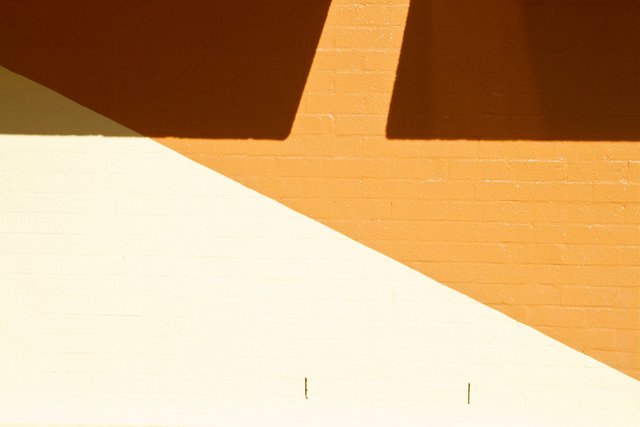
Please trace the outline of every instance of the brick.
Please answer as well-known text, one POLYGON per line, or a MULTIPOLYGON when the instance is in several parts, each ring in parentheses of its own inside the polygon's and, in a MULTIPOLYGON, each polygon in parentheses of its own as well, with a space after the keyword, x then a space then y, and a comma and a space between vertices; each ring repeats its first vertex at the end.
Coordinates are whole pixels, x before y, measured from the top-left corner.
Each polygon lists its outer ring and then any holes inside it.
POLYGON ((577 265, 640 265, 640 246, 632 246, 580 245, 565 245, 564 258, 563 263, 577 265))
POLYGON ((507 264, 480 263, 476 265, 476 279, 477 283, 500 283, 521 284, 525 283, 529 280, 527 273, 532 270, 532 266, 507 264))
POLYGON ((434 180, 434 181, 425 180, 419 183, 419 196, 421 199, 438 200, 457 200, 474 199, 475 195, 475 189, 467 182, 458 182, 434 180))
POLYGON ((534 195, 535 200, 554 201, 588 201, 593 200, 593 188, 590 184, 570 183, 535 183, 534 195))
POLYGON ((448 215, 447 208, 447 202, 440 201, 410 200, 395 200, 391 202, 391 210, 394 219, 400 220, 404 219, 411 220, 446 220, 448 215))
POLYGON ((335 80, 336 72, 332 71, 317 71, 310 75, 307 80, 305 86, 305 92, 312 94, 316 93, 319 94, 331 94, 335 92, 335 80))
POLYGON ((637 307, 640 302, 640 292, 634 287, 613 287, 606 282, 598 286, 589 287, 585 286, 561 286, 561 303, 570 306, 597 307, 621 307, 630 308, 637 307))
POLYGON ((525 242, 530 241, 534 229, 533 225, 527 224, 522 224, 494 223, 484 222, 475 224, 473 236, 475 241, 482 242, 525 242))
POLYGON ((299 134, 316 135, 332 134, 336 126, 334 116, 330 114, 297 114, 292 132, 295 132, 299 134))
POLYGON ((393 205, 391 201, 379 199, 357 199, 339 199, 335 204, 335 215, 342 218, 351 219, 355 221, 359 219, 372 220, 388 220, 393 218, 393 205))
MULTIPOLYGON (((347 70, 352 71, 362 70, 366 55, 349 50, 335 50, 319 49, 314 57, 313 66, 314 70, 325 72, 326 71, 334 72, 335 71, 343 71, 347 70)), ((312 87, 307 86, 308 90, 312 87)))
MULTIPOLYGON (((420 141, 418 154, 420 157, 435 158, 468 159, 475 159, 478 155, 478 148, 480 143, 476 141, 446 141, 437 140, 433 141, 420 141)), ((399 142, 396 144, 404 144, 404 140, 403 142, 399 142)))
POLYGON ((627 173, 627 162, 622 161, 584 160, 569 162, 568 168, 567 179, 571 181, 593 182, 596 181, 602 182, 611 181, 619 181, 623 179, 627 173))
POLYGON ((508 141, 492 142, 484 141, 479 143, 477 152, 478 158, 485 159, 502 159, 525 160, 562 160, 565 155, 565 146, 558 144, 552 144, 544 142, 530 142, 524 143, 520 141, 508 141))
POLYGON ((393 86, 394 78, 394 74, 390 72, 368 72, 364 73, 344 72, 338 72, 335 76, 335 91, 340 94, 345 93, 389 93, 393 86))
POLYGON ((566 221, 570 223, 578 223, 610 225, 619 224, 637 224, 640 217, 640 205, 636 204, 620 203, 567 203, 562 205, 562 209, 566 212, 566 221))
POLYGON ((640 329, 637 328, 633 329, 617 329, 612 333, 614 337, 614 342, 612 345, 602 346, 604 348, 611 348, 615 350, 629 352, 634 352, 640 344, 640 329))
POLYGON ((527 306, 531 306, 537 310, 531 313, 538 313, 536 306, 552 306, 558 303, 560 291, 557 287, 549 285, 529 284, 513 284, 507 287, 506 287, 503 299, 506 304, 521 304, 522 301, 526 301, 527 306))
POLYGON ((418 153, 421 145, 420 143, 410 142, 404 142, 400 144, 395 144, 389 141, 374 136, 362 135, 363 146, 365 150, 364 154, 368 159, 383 158, 387 159, 392 158, 421 158, 418 153))
POLYGON ((613 287, 627 287, 632 288, 637 287, 640 280, 638 267, 632 266, 577 266, 555 265, 541 265, 531 270, 529 281, 536 283, 563 285, 570 285, 588 287, 602 286, 613 287))
POLYGON ((363 69, 367 71, 374 71, 393 72, 396 70, 399 56, 399 50, 389 49, 368 51, 363 60, 363 69))
POLYGON ((355 180, 340 178, 334 178, 328 186, 323 178, 304 178, 292 177, 289 179, 280 181, 280 193, 286 197, 346 197, 350 198, 359 196, 361 193, 361 187, 359 182, 355 180))
POLYGON ((481 182, 476 185, 477 191, 476 193, 479 200, 485 200, 514 201, 535 200, 538 192, 537 184, 513 182, 481 182))
POLYGON ((474 240, 475 225, 472 223, 458 223, 450 221, 415 221, 414 227, 415 227, 417 234, 417 239, 428 241, 453 242, 469 242, 474 240))
POLYGON ((567 166, 564 161, 539 161, 515 161, 509 162, 509 168, 511 173, 509 178, 518 181, 535 181, 539 182, 544 181, 556 182, 566 180, 568 177, 567 166))
POLYGON ((382 115, 386 116, 389 106, 390 100, 386 94, 371 93, 363 96, 358 96, 362 103, 363 107, 363 113, 367 115, 382 115))
POLYGON ((406 240, 416 240, 417 230, 416 223, 409 221, 378 221, 360 221, 362 229, 363 235, 371 236, 372 239, 377 240, 391 240, 395 239, 406 240))
POLYGON ((306 113, 315 114, 358 114, 364 112, 364 106, 361 98, 355 95, 315 94, 310 94, 305 97, 305 101, 304 105, 306 113))
POLYGON ((339 135, 384 135, 386 120, 383 116, 372 115, 368 116, 364 115, 351 115, 339 114, 336 118, 336 133, 339 135))
POLYGON ((565 158, 572 160, 577 159, 583 160, 614 161, 621 160, 619 161, 640 160, 640 145, 637 143, 615 142, 608 141, 604 142, 596 142, 589 145, 589 150, 579 144, 566 143, 559 145, 565 158))
POLYGON ((383 49, 396 48, 400 46, 404 29, 399 26, 386 26, 366 27, 358 26, 354 27, 344 26, 340 26, 335 29, 336 48, 340 49, 347 49, 354 48, 358 49, 367 48, 379 48, 383 49))
POLYGON ((579 328, 584 327, 587 321, 587 315, 585 309, 581 308, 576 308, 557 306, 541 306, 531 313, 531 324, 538 326, 555 326, 561 318, 564 326, 575 327, 579 328))
POLYGON ((379 192, 380 188, 385 188, 388 200, 392 200, 417 199, 419 194, 419 184, 416 180, 404 179, 378 178, 367 178, 362 180, 363 196, 369 198, 381 197, 379 192))
POLYGON ((640 203, 640 185, 618 184, 595 184, 593 187, 594 200, 609 202, 631 202, 640 203))
POLYGON ((589 308, 585 310, 587 323, 593 327, 608 328, 631 329, 640 330, 640 310, 636 309, 616 308, 589 308))
POLYGON ((452 160, 450 168, 450 176, 454 179, 461 179, 496 180, 500 180, 509 179, 510 172, 509 169, 509 163, 506 161, 466 160, 452 160))

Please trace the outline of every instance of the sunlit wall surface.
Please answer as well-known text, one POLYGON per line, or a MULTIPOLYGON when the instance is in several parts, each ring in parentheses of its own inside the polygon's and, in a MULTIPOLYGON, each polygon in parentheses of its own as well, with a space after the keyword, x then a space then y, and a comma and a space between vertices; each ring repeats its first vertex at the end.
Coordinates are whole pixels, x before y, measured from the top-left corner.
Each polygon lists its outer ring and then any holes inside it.
POLYGON ((638 5, 631 1, 487 1, 326 1, 190 2, 74 2, 6 0, 0 20, 0 202, 0 424, 151 425, 634 425, 639 405, 640 341, 640 143, 638 5))

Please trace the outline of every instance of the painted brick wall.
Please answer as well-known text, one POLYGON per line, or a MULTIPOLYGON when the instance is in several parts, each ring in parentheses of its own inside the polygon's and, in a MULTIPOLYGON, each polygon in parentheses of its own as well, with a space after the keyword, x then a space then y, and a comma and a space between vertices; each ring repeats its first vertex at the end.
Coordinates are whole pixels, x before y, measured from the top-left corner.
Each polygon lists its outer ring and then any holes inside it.
POLYGON ((577 426, 634 426, 638 416, 639 382, 399 263, 178 154, 146 138, 86 136, 1 135, 0 144, 0 426, 86 425, 373 426, 406 425, 577 426))
MULTIPOLYGON (((160 139, 164 144, 360 241, 428 275, 639 379, 640 375, 640 144, 626 141, 438 140, 389 140, 385 133, 409 2, 405 0, 333 1, 291 136, 283 142, 256 141, 160 139)), ((465 24, 452 15, 450 24, 465 30, 465 24)), ((525 77, 535 82, 536 70, 528 69, 525 77)), ((634 61, 619 49, 617 60, 634 61)), ((502 12, 493 1, 488 13, 502 12)))
MULTIPOLYGON (((290 136, 285 141, 159 138, 159 142, 420 271, 634 377, 640 378, 640 146, 637 141, 609 141, 388 139, 386 130, 409 4, 407 0, 333 0, 290 136)), ((441 6, 455 4, 444 24, 465 33, 464 8, 478 3, 434 1, 441 6)), ((493 15, 516 20, 518 9, 501 9, 501 4, 519 5, 528 3, 491 1, 479 18, 491 24, 493 15)), ((513 72, 521 77, 513 78, 535 93, 539 70, 532 64, 513 72)), ((629 47, 611 47, 609 60, 637 64, 628 55, 629 47)), ((616 1, 631 11, 626 23, 638 9, 633 1, 616 1)), ((526 43, 526 32, 513 21, 518 41, 526 43)), ((16 90, 4 92, 12 106, 20 96, 16 90)), ((454 65, 442 76, 443 81, 459 72, 454 65)), ((536 103, 535 98, 523 93, 522 104, 536 103)), ((592 7, 605 2, 584 2, 580 7, 592 7)), ((459 99, 476 99, 463 90, 459 99)), ((5 117, 21 117, 14 111, 4 112, 5 117)), ((32 110, 37 102, 33 100, 24 108, 32 110)), ((613 31, 612 20, 602 25, 613 31)), ((51 112, 40 117, 59 117, 51 112)), ((558 37, 572 37, 562 31, 558 37)), ((553 11, 553 2, 544 3, 553 11)))
POLYGON ((638 366, 640 146, 637 141, 392 140, 386 132, 408 1, 333 1, 292 132, 285 141, 158 138, 159 142, 233 179, 228 179, 103 118, 27 80, 0 69, 0 116, 32 125, 45 119, 130 137, 1 135, 0 145, 0 425, 180 424, 279 425, 446 425, 634 425, 638 411, 638 380, 638 366), (600 363, 443 286, 383 255, 387 255, 611 366, 600 363), (298 211, 294 212, 233 182, 238 181, 298 211), (302 379, 310 378, 309 399, 304 399, 302 379), (312 217, 340 232, 334 232, 308 218, 312 217), (471 403, 467 400, 467 384, 472 384, 471 403))

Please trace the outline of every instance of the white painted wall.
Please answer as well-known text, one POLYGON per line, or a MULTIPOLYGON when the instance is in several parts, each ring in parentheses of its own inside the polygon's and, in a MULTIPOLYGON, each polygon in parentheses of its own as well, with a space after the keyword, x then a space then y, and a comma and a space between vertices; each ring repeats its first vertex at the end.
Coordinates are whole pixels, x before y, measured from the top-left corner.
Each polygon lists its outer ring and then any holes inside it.
POLYGON ((631 426, 640 418, 640 383, 315 222, 145 138, 5 136, 0 136, 0 425, 35 424, 258 426, 390 425, 631 426), (304 377, 309 380, 308 399, 304 398, 304 377), (471 383, 471 403, 467 404, 467 383, 471 383))
MULTIPOLYGON (((640 415, 640 382, 559 343, 301 215, 145 138, 138 138, 0 135, 0 424, 67 425, 294 426, 634 426, 640 415), (471 383, 471 402, 467 404, 467 383, 471 383), (304 395, 304 377, 308 382, 308 400, 304 395)), ((95 114, 52 92, 0 69, 0 78, 7 87, 34 88, 31 93, 50 104, 47 110, 20 110, 27 127, 38 120, 28 116, 59 112, 64 123, 80 122, 95 114)), ((97 115, 90 123, 107 132, 118 125, 97 115)))

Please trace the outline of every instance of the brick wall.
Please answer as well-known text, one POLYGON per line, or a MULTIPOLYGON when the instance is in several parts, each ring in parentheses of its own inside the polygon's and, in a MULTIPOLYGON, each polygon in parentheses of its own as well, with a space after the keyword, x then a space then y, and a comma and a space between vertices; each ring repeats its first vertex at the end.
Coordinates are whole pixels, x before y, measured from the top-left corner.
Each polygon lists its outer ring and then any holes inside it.
MULTIPOLYGON (((18 75, 0 70, 0 425, 206 424, 253 425, 425 425, 633 425, 638 413, 640 194, 640 146, 637 141, 390 138, 388 125, 409 1, 333 1, 290 135, 285 140, 157 138, 153 141, 18 75)), ((520 81, 533 85, 534 69, 520 81)), ((612 50, 620 59, 629 50, 612 50)), ((439 5, 473 5, 447 1, 439 5)))
POLYGON ((1 135, 0 144, 0 425, 217 425, 350 426, 427 425, 633 426, 638 417, 639 382, 415 271, 146 138, 85 136, 1 135))
MULTIPOLYGON (((156 140, 401 262, 636 378, 640 377, 640 228, 640 147, 636 138, 609 140, 462 139, 389 139, 387 129, 409 4, 407 0, 333 0, 290 135, 285 140, 157 138, 156 140)), ((607 51, 607 61, 636 70, 638 61, 633 60, 637 31, 624 30, 639 12, 635 1, 571 3, 585 12, 575 20, 592 24, 591 36, 610 33, 631 35, 627 44, 608 46, 593 36, 590 44, 607 51), (598 17, 603 16, 601 25, 592 25, 598 17)), ((499 69, 502 77, 518 74, 512 81, 538 96, 515 97, 534 112, 546 105, 544 100, 572 96, 561 89, 541 91, 545 84, 539 63, 525 55, 517 70, 499 69)), ((527 47, 526 19, 521 17, 519 7, 530 3, 488 1, 478 20, 516 30, 515 46, 527 47)), ((476 2, 431 2, 445 20, 440 26, 458 28, 461 33, 473 26, 464 8, 478 7, 476 2)), ((15 111, 20 90, 4 91, 12 107, 2 113, 13 122, 24 116, 15 111)), ((33 99, 22 107, 43 117, 60 117, 52 110, 33 110, 42 100, 33 99)), ((567 6, 545 3, 548 12, 567 17, 567 6)), ((580 63, 568 68, 577 78, 592 76, 580 63)), ((637 80, 623 78, 628 94, 638 93, 637 80)), ((457 100, 487 101, 463 90, 457 100)), ((575 26, 568 25, 557 37, 572 38, 575 26)), ((461 71, 453 63, 440 82, 461 71)), ((543 127, 545 115, 539 114, 534 124, 543 127)), ((599 89, 618 90, 605 84, 599 89)), ((600 99, 612 99, 606 92, 600 99)))
MULTIPOLYGON (((166 145, 360 241, 563 342, 638 378, 640 366, 640 144, 624 141, 444 140, 389 140, 385 134, 409 1, 333 1, 290 137, 282 142, 263 141, 158 139, 166 145)), ((612 60, 629 61, 627 49, 613 49, 612 60)), ((504 2, 489 2, 488 11, 500 16, 504 2)), ((618 2, 618 10, 638 11, 631 3, 618 2)), ((536 69, 529 68, 526 81, 535 83, 536 69)), ((453 13, 451 24, 464 28, 453 13)))

